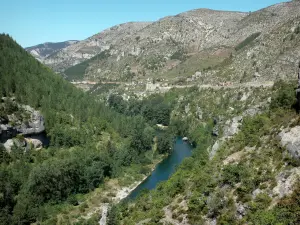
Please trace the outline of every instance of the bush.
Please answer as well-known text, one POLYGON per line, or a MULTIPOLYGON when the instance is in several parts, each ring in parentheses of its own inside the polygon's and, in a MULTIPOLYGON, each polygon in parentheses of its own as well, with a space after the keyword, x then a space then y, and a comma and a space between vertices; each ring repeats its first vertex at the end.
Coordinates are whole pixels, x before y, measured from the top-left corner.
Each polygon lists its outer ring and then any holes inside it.
POLYGON ((68 199, 67 202, 72 205, 75 206, 79 205, 78 201, 77 200, 75 195, 71 195, 68 199))
POLYGON ((258 145, 260 143, 260 139, 262 136, 267 134, 271 122, 270 119, 265 115, 258 115, 254 117, 248 117, 244 118, 241 131, 237 136, 237 141, 241 143, 245 146, 250 146, 250 147, 258 145))
POLYGON ((274 84, 274 88, 275 90, 278 89, 278 90, 273 99, 272 100, 270 107, 272 109, 280 108, 287 109, 291 109, 293 105, 296 101, 295 93, 293 85, 283 82, 285 81, 280 80, 274 84))
POLYGON ((240 182, 245 173, 245 168, 241 165, 237 164, 239 165, 229 165, 224 168, 223 173, 223 182, 232 186, 237 183, 240 182))

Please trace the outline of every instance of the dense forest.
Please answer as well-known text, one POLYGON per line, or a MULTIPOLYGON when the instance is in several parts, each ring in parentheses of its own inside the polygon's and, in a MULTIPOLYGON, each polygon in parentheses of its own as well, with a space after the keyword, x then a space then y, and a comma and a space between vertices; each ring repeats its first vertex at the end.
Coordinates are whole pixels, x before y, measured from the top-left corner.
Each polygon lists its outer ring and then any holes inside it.
MULTIPOLYGON (((146 152, 152 149, 156 129, 149 125, 153 119, 147 117, 147 108, 143 108, 143 113, 119 114, 120 110, 114 101, 109 101, 116 106, 109 107, 87 94, 75 88, 60 76, 55 74, 36 60, 7 35, 3 34, 0 37, 0 97, 14 97, 17 103, 28 105, 41 111, 45 119, 47 135, 51 138, 49 149, 38 151, 26 151, 16 146, 9 155, 0 143, 0 170, 0 224, 29 224, 34 222, 47 220, 49 216, 46 208, 66 201, 75 204, 74 195, 78 193, 87 193, 101 184, 105 178, 122 176, 123 168, 135 164, 146 165, 152 162, 147 156, 146 152)), ((154 122, 168 124, 170 110, 166 109, 154 122)), ((169 146, 170 142, 158 137, 161 142, 160 146, 169 146)), ((161 149, 159 153, 165 153, 161 149)))
POLYGON ((115 110, 120 113, 131 116, 137 116, 139 115, 145 118, 150 124, 154 125, 156 124, 169 125, 170 119, 170 115, 172 107, 172 103, 165 102, 164 96, 158 95, 152 95, 142 100, 138 100, 130 97, 129 101, 125 101, 120 95, 114 94, 110 94, 108 98, 108 105, 115 110))

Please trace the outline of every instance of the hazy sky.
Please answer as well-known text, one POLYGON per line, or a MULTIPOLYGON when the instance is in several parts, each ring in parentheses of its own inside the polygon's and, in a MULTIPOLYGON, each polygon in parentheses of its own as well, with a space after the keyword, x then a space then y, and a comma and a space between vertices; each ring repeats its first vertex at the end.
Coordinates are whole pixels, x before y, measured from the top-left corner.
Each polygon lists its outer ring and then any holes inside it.
POLYGON ((81 40, 86 38, 107 28, 117 24, 133 21, 154 21, 162 17, 173 15, 189 10, 199 8, 205 8, 236 11, 254 11, 276 3, 282 2, 284 0, 192 0, 1 0, 0 7, 0 33, 8 33, 20 44, 24 47, 30 46, 45 42, 55 42, 69 40, 81 40))

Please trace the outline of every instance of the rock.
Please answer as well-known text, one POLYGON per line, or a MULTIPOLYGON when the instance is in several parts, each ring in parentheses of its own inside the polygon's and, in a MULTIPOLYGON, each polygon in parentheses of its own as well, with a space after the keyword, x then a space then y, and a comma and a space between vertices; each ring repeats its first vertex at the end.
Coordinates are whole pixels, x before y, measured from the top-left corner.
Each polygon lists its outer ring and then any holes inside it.
POLYGON ((234 136, 235 134, 239 132, 239 126, 240 126, 243 119, 243 117, 242 116, 239 116, 235 117, 231 120, 226 121, 225 126, 223 132, 224 130, 224 137, 226 137, 226 138, 234 136))
POLYGON ((256 198, 256 196, 260 194, 262 191, 259 189, 255 189, 252 193, 252 198, 256 198))
POLYGON ((237 204, 236 209, 237 207, 237 215, 238 219, 242 219, 246 214, 246 207, 242 204, 238 203, 240 204, 237 204))
POLYGON ((209 158, 212 159, 215 155, 219 149, 221 144, 221 141, 219 140, 217 140, 212 147, 210 152, 209 153, 209 158))
POLYGON ((199 120, 202 120, 203 116, 203 112, 199 106, 197 108, 197 116, 199 120))
POLYGON ((261 110, 257 108, 251 108, 249 109, 248 109, 243 112, 243 116, 251 116, 252 117, 258 114, 261 110))
POLYGON ((26 143, 30 145, 30 144, 36 149, 41 149, 43 146, 42 142, 40 140, 36 139, 29 138, 25 138, 25 141, 28 142, 26 143))
POLYGON ((282 172, 276 177, 277 185, 273 190, 274 195, 278 195, 279 198, 282 198, 292 193, 294 188, 294 186, 298 181, 299 183, 300 175, 300 168, 294 168, 289 171, 286 171, 282 172))
POLYGON ((8 153, 10 153, 13 146, 14 146, 14 142, 13 139, 9 139, 3 144, 5 145, 3 145, 8 153))
POLYGON ((270 103, 272 102, 272 98, 270 96, 267 100, 267 103, 271 104, 270 103))
POLYGON ((189 104, 185 106, 185 113, 188 114, 189 114, 190 110, 190 104, 189 104))
POLYGON ((240 152, 236 152, 227 157, 223 162, 224 166, 225 165, 231 164, 239 162, 244 155, 244 151, 238 151, 240 152))
POLYGON ((287 149, 289 153, 293 158, 300 159, 300 126, 297 126, 289 130, 283 130, 283 131, 279 133, 278 138, 280 141, 281 145, 287 149))
POLYGON ((219 129, 217 125, 215 125, 212 132, 212 135, 217 137, 218 135, 219 137, 219 129))
POLYGON ((241 101, 246 101, 248 99, 249 95, 249 93, 243 93, 243 95, 240 100, 241 101))
POLYGON ((28 122, 28 124, 23 123, 17 128, 18 132, 25 135, 36 134, 42 133, 44 130, 45 132, 44 119, 40 112, 35 110, 33 110, 33 111, 31 114, 31 118, 28 122))

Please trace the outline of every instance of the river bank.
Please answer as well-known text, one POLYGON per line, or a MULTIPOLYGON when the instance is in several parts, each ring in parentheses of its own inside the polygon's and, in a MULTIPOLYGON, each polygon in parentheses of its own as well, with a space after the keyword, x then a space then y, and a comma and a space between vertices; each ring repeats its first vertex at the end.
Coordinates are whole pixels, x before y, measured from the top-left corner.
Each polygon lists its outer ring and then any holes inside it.
POLYGON ((128 168, 124 168, 123 175, 122 177, 113 179, 105 179, 101 186, 91 192, 87 194, 80 195, 76 195, 76 198, 79 204, 79 205, 64 204, 57 208, 53 210, 52 218, 59 224, 65 224, 71 222, 71 224, 78 223, 85 223, 85 221, 89 221, 89 224, 100 224, 100 220, 102 221, 101 224, 106 224, 107 213, 109 210, 109 205, 116 204, 127 197, 130 193, 138 187, 148 177, 160 162, 167 157, 159 154, 159 157, 155 158, 152 163, 146 166, 149 172, 145 175, 140 173, 145 166, 139 165, 133 165, 128 168))
POLYGON ((117 179, 106 179, 101 186, 90 193, 85 195, 77 195, 76 197, 80 205, 76 206, 68 205, 68 207, 62 209, 57 217, 58 221, 62 224, 66 221, 83 223, 88 220, 90 224, 96 224, 105 225, 107 222, 107 218, 110 205, 117 204, 124 199, 134 200, 144 188, 150 190, 155 188, 159 182, 167 180, 176 171, 176 167, 181 163, 183 159, 190 156, 192 151, 192 146, 185 142, 178 136, 174 144, 174 150, 170 155, 166 156, 161 155, 152 161, 152 163, 145 167, 149 169, 148 173, 143 175, 140 171, 144 171, 145 166, 139 165, 133 165, 123 171, 123 176, 117 179))

